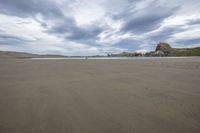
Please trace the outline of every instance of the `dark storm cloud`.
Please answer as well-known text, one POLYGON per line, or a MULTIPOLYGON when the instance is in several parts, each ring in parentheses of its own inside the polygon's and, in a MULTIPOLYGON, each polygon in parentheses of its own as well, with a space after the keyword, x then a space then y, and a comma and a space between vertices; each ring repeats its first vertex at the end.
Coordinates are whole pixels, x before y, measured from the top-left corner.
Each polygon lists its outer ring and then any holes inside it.
POLYGON ((183 39, 176 41, 176 43, 181 44, 185 46, 196 45, 194 44, 199 44, 200 40, 200 38, 193 38, 191 39, 183 39))
POLYGON ((123 12, 119 14, 118 15, 120 16, 115 16, 115 18, 119 18, 125 21, 125 23, 121 30, 124 32, 132 32, 137 34, 138 33, 144 33, 153 30, 157 28, 161 25, 162 21, 171 16, 172 16, 179 7, 172 7, 168 8, 162 5, 159 5, 159 2, 156 0, 154 1, 144 9, 137 10, 133 11, 131 11, 135 9, 127 9, 123 12))
POLYGON ((103 30, 102 28, 94 26, 95 27, 88 27, 88 29, 86 28, 87 29, 79 28, 78 28, 73 32, 72 33, 69 37, 70 39, 74 40, 78 40, 87 39, 85 40, 90 39, 96 39, 97 35, 99 35, 103 30))
POLYGON ((63 14, 61 10, 55 5, 57 4, 44 0, 0 0, 0 12, 7 15, 22 17, 32 17, 39 13, 44 16, 47 17, 63 17, 63 14))
POLYGON ((12 44, 10 45, 16 45, 21 44, 28 41, 29 40, 23 39, 23 38, 11 35, 8 35, 0 34, 0 45, 3 44, 10 44, 8 45, 12 44))
POLYGON ((68 39, 74 40, 74 41, 78 40, 77 41, 83 40, 87 39, 86 40, 91 39, 93 39, 91 38, 96 39, 96 36, 102 32, 103 30, 104 29, 95 25, 91 25, 83 27, 78 27, 75 21, 74 21, 70 19, 64 19, 66 20, 60 23, 58 21, 58 24, 47 31, 48 33, 59 34, 57 35, 68 34, 65 38, 68 39))
POLYGON ((200 18, 195 19, 191 20, 187 23, 190 25, 200 25, 200 18))
MULTIPOLYGON (((104 29, 93 24, 83 28, 78 26, 77 25, 73 18, 66 17, 61 10, 57 5, 57 4, 50 1, 44 0, 43 1, 37 0, 1 0, 0 7, 0 12, 7 15, 11 15, 21 17, 32 17, 36 20, 45 28, 47 33, 58 35, 64 35, 64 38, 75 41, 85 41, 93 39, 94 42, 96 38, 104 29), (41 15, 55 25, 48 27, 48 23, 39 21, 34 17, 38 14, 41 15)), ((143 33, 150 31, 158 27, 164 19, 174 14, 175 8, 167 8, 159 5, 157 0, 153 1, 148 7, 142 10, 136 10, 133 12, 136 3, 140 1, 137 0, 129 0, 130 6, 125 9, 120 13, 112 17, 115 19, 119 19, 124 21, 125 23, 120 32, 122 33, 126 32, 143 33)), ((120 43, 116 44, 117 45, 120 43)))
POLYGON ((155 33, 151 33, 148 37, 149 38, 152 40, 159 42, 160 41, 165 41, 171 38, 171 36, 175 34, 186 30, 180 26, 176 27, 178 26, 170 26, 168 27, 164 27, 159 31, 155 33))
POLYGON ((139 49, 140 44, 142 44, 142 42, 138 40, 128 39, 125 39, 121 40, 115 44, 116 47, 126 49, 129 51, 137 51, 135 50, 139 49))
POLYGON ((46 0, 40 1, 42 0, 0 0, 0 12, 7 15, 22 17, 32 17, 38 22, 45 28, 47 33, 56 34, 63 34, 68 33, 68 34, 65 38, 70 40, 77 41, 85 39, 87 40, 88 39, 95 38, 103 29, 97 26, 93 25, 86 27, 87 28, 78 27, 76 23, 73 18, 71 18, 64 16, 60 8, 54 3, 46 0), (41 15, 49 21, 55 25, 51 27, 48 27, 48 23, 42 22, 35 18, 37 14, 41 15))

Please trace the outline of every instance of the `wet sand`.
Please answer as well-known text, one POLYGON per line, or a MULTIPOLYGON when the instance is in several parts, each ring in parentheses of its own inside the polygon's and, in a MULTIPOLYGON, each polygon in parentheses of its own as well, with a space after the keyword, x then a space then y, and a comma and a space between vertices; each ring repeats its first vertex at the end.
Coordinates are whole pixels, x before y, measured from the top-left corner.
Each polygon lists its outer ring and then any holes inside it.
POLYGON ((0 59, 0 133, 200 133, 200 58, 187 58, 185 59, 167 59, 145 60, 45 60, 15 59, 0 59))

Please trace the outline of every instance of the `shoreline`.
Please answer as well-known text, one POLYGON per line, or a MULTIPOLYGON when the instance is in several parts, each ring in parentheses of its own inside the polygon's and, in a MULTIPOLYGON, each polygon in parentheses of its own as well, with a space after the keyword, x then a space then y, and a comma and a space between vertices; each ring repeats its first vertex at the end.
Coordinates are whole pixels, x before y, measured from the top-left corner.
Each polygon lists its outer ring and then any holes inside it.
POLYGON ((72 59, 78 60, 76 59, 80 60, 78 59, 83 60, 88 60, 86 59, 91 60, 105 60, 103 59, 108 60, 138 60, 142 59, 140 60, 149 59, 153 59, 151 60, 156 59, 180 59, 195 58, 200 58, 197 56, 192 56, 190 57, 86 57, 88 58, 84 57, 72 57, 56 58, 31 58, 29 59, 36 60, 74 60, 72 59))

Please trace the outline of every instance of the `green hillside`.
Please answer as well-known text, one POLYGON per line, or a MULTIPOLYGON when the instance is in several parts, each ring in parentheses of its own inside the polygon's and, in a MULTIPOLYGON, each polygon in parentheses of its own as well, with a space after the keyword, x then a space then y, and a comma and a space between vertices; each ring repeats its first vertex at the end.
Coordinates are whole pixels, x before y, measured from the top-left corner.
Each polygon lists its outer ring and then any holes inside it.
POLYGON ((178 56, 200 56, 200 47, 196 47, 198 48, 193 48, 179 49, 174 49, 175 51, 175 55, 178 56))

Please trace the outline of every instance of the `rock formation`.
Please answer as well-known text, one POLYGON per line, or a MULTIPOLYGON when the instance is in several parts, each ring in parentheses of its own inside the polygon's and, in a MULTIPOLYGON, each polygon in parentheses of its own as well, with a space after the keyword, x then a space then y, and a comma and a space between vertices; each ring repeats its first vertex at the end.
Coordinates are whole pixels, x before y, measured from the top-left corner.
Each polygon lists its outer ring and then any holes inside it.
POLYGON ((166 43, 162 43, 162 42, 158 44, 156 48, 155 53, 159 54, 157 55, 166 56, 172 56, 173 54, 173 48, 170 48, 172 47, 168 44, 166 43))
POLYGON ((160 42, 157 46, 155 50, 156 51, 154 51, 147 53, 146 52, 146 56, 200 56, 200 47, 192 48, 173 48, 167 43, 160 42))

